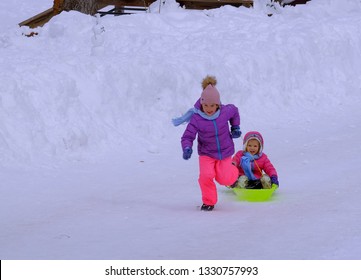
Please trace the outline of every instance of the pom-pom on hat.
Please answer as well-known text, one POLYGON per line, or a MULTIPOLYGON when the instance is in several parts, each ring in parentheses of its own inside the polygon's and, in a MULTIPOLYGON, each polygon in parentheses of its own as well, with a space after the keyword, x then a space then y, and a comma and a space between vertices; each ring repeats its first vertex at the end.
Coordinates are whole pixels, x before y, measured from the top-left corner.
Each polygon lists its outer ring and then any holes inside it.
POLYGON ((257 140, 260 144, 259 154, 261 154, 263 149, 264 143, 263 137, 262 136, 259 132, 255 131, 251 131, 245 134, 243 141, 243 150, 246 151, 246 148, 249 140, 253 139, 257 140))
POLYGON ((202 104, 215 104, 219 105, 221 104, 220 99, 220 95, 216 87, 214 86, 218 83, 217 82, 216 78, 213 76, 207 76, 202 80, 202 85, 203 91, 201 95, 200 102, 202 104))

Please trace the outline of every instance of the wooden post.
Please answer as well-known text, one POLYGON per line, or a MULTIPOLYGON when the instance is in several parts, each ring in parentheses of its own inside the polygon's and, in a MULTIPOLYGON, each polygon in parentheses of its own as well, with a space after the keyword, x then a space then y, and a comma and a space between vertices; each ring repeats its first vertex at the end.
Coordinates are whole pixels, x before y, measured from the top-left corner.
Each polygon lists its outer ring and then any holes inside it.
POLYGON ((63 6, 64 0, 54 0, 53 7, 54 13, 58 14, 61 13, 62 9, 63 11, 63 6))

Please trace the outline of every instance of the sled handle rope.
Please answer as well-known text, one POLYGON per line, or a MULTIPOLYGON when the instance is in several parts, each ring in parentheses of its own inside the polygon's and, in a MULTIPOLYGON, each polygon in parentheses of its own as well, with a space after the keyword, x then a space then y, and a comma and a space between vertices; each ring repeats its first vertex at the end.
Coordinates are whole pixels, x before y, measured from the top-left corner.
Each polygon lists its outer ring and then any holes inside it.
POLYGON ((253 156, 252 156, 254 160, 254 162, 258 169, 260 173, 260 174, 264 174, 263 173, 256 161, 253 156))

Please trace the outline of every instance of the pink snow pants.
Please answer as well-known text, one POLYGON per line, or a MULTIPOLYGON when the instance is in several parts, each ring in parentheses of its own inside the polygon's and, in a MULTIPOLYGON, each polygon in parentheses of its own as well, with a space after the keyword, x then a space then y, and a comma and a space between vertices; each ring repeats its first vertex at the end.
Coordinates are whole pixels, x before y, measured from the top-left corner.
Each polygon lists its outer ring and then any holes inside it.
POLYGON ((234 183, 238 178, 238 171, 237 167, 232 164, 232 158, 230 157, 222 160, 218 160, 207 156, 199 156, 199 166, 200 172, 198 181, 201 189, 203 203, 209 205, 215 205, 218 199, 216 185, 214 181, 215 180, 222 185, 230 185, 234 183))

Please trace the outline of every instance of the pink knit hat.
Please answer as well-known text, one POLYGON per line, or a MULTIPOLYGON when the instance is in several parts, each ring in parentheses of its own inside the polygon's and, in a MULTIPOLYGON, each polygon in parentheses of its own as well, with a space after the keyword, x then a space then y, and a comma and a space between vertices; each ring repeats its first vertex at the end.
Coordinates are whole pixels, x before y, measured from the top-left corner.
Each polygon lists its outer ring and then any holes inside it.
POLYGON ((214 85, 209 84, 202 92, 200 100, 201 104, 215 104, 220 105, 220 95, 218 91, 214 85))
POLYGON ((257 140, 260 144, 260 148, 259 153, 261 153, 263 149, 264 143, 263 137, 262 136, 259 132, 255 131, 251 131, 245 134, 243 141, 244 146, 243 148, 245 152, 249 140, 253 139, 257 140))

